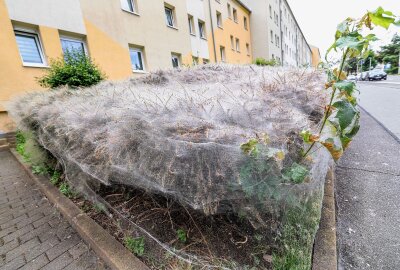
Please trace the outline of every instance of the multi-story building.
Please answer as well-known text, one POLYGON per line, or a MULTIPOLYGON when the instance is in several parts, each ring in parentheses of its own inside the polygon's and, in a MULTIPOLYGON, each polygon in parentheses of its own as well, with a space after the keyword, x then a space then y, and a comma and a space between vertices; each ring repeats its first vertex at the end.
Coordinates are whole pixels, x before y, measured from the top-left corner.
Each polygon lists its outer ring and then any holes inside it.
POLYGON ((91 56, 108 78, 112 80, 123 79, 133 75, 142 74, 152 70, 169 68, 196 63, 219 62, 238 63, 243 64, 251 62, 250 10, 241 2, 237 0, 103 0, 92 1, 88 0, 0 0, 0 94, 0 133, 11 129, 4 104, 13 97, 24 92, 41 88, 35 80, 46 72, 52 59, 60 58, 65 50, 70 49, 79 50, 91 56))
POLYGON ((312 65, 313 67, 317 67, 320 64, 321 60, 321 56, 319 48, 311 45, 312 51, 312 65))
POLYGON ((298 66, 311 65, 311 58, 312 52, 290 7, 286 0, 267 0, 263 1, 255 0, 246 0, 246 4, 252 9, 251 28, 253 33, 252 37, 253 53, 254 58, 260 57, 269 60, 274 59, 285 66, 298 66))

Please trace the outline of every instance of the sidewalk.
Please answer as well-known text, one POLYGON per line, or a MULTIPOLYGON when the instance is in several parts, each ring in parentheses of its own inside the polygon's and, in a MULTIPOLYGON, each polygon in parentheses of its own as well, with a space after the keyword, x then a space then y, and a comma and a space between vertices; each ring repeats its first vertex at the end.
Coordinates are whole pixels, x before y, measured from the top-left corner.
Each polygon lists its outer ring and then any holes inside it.
POLYGON ((0 151, 0 270, 27 269, 25 270, 46 269, 50 270, 65 269, 79 270, 88 269, 108 269, 89 248, 69 224, 52 206, 29 179, 27 175, 14 158, 9 151, 0 151))
POLYGON ((400 144, 377 122, 366 113, 362 111, 361 129, 354 141, 338 164, 336 171, 337 230, 339 253, 339 269, 369 269, 373 270, 380 269, 400 269, 400 144))

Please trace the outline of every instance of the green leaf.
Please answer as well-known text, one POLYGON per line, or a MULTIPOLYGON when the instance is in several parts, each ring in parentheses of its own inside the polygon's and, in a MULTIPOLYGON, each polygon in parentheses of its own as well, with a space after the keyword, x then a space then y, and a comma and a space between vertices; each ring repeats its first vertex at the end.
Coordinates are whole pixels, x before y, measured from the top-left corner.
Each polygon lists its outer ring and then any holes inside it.
POLYGON ((364 43, 364 41, 360 40, 356 37, 350 36, 345 36, 340 38, 334 43, 336 43, 336 47, 341 48, 349 48, 358 50, 362 50, 364 43))
POLYGON ((391 24, 395 23, 395 18, 393 13, 389 11, 385 11, 382 7, 379 7, 378 9, 373 12, 369 12, 368 14, 371 20, 371 21, 374 25, 384 27, 382 28, 388 29, 391 24))
POLYGON ((354 118, 357 114, 357 112, 353 105, 348 101, 346 100, 342 100, 335 102, 332 106, 338 109, 337 114, 336 112, 336 117, 339 121, 339 123, 341 130, 345 129, 352 123, 354 118))
POLYGON ((347 94, 351 96, 356 88, 356 84, 354 82, 340 81, 335 83, 334 86, 335 87, 341 91, 345 91, 347 94))
POLYGON ((283 172, 283 176, 294 183, 298 184, 303 183, 306 177, 309 173, 308 169, 302 165, 301 165, 297 163, 293 163, 291 167, 283 172))
POLYGON ((253 138, 254 139, 251 139, 246 143, 241 144, 240 149, 246 154, 255 154, 257 152, 257 148, 258 140, 253 138))

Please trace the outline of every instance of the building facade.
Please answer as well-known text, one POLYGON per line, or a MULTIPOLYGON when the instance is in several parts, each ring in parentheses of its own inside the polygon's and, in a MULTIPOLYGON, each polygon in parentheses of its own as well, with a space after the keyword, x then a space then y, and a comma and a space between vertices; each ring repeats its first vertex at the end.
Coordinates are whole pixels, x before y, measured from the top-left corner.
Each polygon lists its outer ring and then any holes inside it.
POLYGON ((241 64, 251 63, 250 11, 242 2, 235 0, 113 0, 97 0, 95 4, 89 0, 0 0, 0 64, 0 133, 14 129, 7 115, 5 105, 11 98, 28 91, 41 89, 37 82, 37 78, 45 74, 51 60, 60 58, 66 50, 80 50, 90 56, 110 80, 120 80, 130 76, 143 74, 149 71, 210 62, 223 62, 241 64), (234 41, 234 47, 231 43, 232 36, 234 41))
POLYGON ((250 7, 252 11, 251 28, 253 33, 252 37, 253 53, 254 58, 260 57, 269 60, 274 59, 285 66, 310 66, 312 61, 312 51, 303 34, 289 5, 286 0, 245 0, 246 5, 250 7))

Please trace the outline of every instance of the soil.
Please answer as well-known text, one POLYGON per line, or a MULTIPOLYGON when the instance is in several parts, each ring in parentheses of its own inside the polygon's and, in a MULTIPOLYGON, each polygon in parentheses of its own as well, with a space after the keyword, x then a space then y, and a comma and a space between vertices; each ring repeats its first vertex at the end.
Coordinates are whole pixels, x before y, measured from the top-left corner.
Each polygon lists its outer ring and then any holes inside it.
POLYGON ((111 187, 101 186, 97 193, 108 204, 107 208, 100 204, 94 205, 89 201, 79 198, 74 200, 87 214, 123 244, 127 236, 134 238, 145 236, 145 250, 144 255, 138 257, 152 269, 272 269, 271 260, 271 254, 276 248, 270 230, 255 230, 247 220, 232 213, 207 216, 200 212, 188 208, 170 198, 148 193, 123 186, 115 186, 111 187), (181 259, 174 256, 164 248, 146 235, 138 227, 143 228, 167 247, 179 255, 181 259), (185 233, 184 239, 178 237, 178 231, 185 233))

